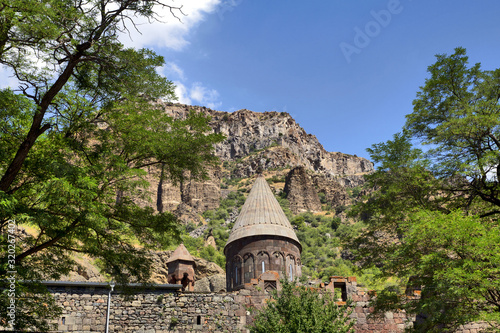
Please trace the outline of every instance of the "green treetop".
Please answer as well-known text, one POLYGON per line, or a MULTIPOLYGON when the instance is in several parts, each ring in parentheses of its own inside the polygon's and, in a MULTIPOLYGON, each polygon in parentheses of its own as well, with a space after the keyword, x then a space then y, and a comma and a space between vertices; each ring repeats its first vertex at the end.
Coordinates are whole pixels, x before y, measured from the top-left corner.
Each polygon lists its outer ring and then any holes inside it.
MULTIPOLYGON (((49 296, 33 292, 43 290, 39 286, 21 282, 56 279, 77 268, 73 255, 82 254, 94 258, 104 273, 119 283, 148 281, 152 270, 148 250, 161 249, 178 240, 177 219, 169 212, 159 213, 137 204, 138 200, 150 197, 145 176, 150 169, 175 182, 181 181, 187 173, 196 180, 206 177, 206 168, 218 162, 213 153, 213 145, 222 139, 221 135, 211 133, 206 116, 192 113, 180 121, 166 115, 158 100, 175 100, 173 84, 156 72, 165 60, 150 50, 125 48, 118 40, 118 34, 133 26, 134 17, 154 18, 154 6, 162 6, 161 2, 154 0, 87 0, 81 1, 57 0, 0 0, 0 63, 12 69, 21 86, 18 90, 0 89, 0 238, 1 254, 0 279, 4 279, 8 271, 17 270, 17 295, 30 295, 17 298, 16 329, 25 331, 29 326, 41 331, 48 328, 45 319, 57 314, 49 296), (8 220, 27 226, 29 233, 16 232, 16 256, 13 269, 7 262, 8 220)), ((0 317, 6 320, 7 294, 0 295, 0 317)), ((180 9, 168 6, 174 15, 181 14, 180 9)))
POLYGON ((309 288, 298 286, 294 283, 286 280, 281 281, 282 290, 278 292, 275 290, 271 293, 272 297, 264 308, 258 312, 250 329, 251 333, 290 333, 294 332, 315 333, 347 333, 352 331, 355 321, 349 316, 353 309, 346 305, 340 306, 335 303, 332 293, 321 294, 316 290, 309 288))
POLYGON ((452 331, 461 324, 477 320, 485 320, 498 329, 500 322, 500 240, 499 236, 500 196, 499 172, 500 156, 500 70, 489 71, 481 70, 479 64, 470 66, 464 49, 458 47, 452 55, 438 55, 436 63, 428 68, 430 76, 417 94, 413 113, 409 114, 403 131, 387 142, 373 145, 369 151, 373 161, 379 164, 377 171, 367 177, 367 185, 377 190, 355 206, 351 213, 363 219, 368 224, 362 235, 351 240, 350 245, 364 267, 378 266, 385 277, 395 276, 401 279, 403 288, 421 289, 422 295, 418 300, 407 298, 401 290, 387 289, 380 293, 376 303, 378 311, 398 308, 419 316, 414 330, 425 332, 443 332, 452 331))

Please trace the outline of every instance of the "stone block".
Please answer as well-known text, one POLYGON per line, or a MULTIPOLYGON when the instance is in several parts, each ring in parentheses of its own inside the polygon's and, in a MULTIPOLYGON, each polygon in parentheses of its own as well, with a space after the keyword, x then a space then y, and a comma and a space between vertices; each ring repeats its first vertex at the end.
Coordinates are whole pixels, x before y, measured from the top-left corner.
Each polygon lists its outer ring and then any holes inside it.
POLYGON ((251 295, 251 291, 246 289, 243 289, 239 291, 240 295, 244 296, 248 296, 251 295))

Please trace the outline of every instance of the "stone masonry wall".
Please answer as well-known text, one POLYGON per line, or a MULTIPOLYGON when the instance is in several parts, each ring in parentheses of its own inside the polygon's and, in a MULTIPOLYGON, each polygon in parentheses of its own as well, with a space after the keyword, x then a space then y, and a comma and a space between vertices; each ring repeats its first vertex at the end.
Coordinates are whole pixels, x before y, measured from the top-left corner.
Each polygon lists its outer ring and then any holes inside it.
MULTIPOLYGON (((175 290, 133 290, 133 294, 125 294, 119 291, 114 291, 111 295, 111 305, 109 327, 109 332, 143 333, 224 332, 247 332, 247 327, 252 321, 252 314, 251 309, 261 309, 269 297, 264 291, 252 291, 244 289, 236 292, 226 293, 206 293, 182 292, 175 290)), ((108 295, 109 289, 101 287, 66 287, 49 287, 58 303, 63 307, 63 313, 57 321, 57 328, 54 332, 77 332, 82 333, 103 332, 105 327, 108 295)), ((379 321, 366 318, 372 309, 368 306, 368 293, 357 287, 355 281, 351 281, 348 286, 348 292, 355 302, 356 306, 352 315, 357 321, 354 332, 379 332, 384 333, 403 332, 405 318, 404 314, 387 313, 385 318, 379 321)))
MULTIPOLYGON (((248 325, 252 324, 253 309, 259 309, 266 304, 269 297, 264 291, 254 291, 243 289, 236 292, 211 293, 181 292, 175 288, 152 290, 132 290, 134 294, 127 294, 117 291, 112 292, 109 328, 109 332, 132 333, 151 333, 220 332, 248 332, 248 325)), ((105 287, 88 287, 83 286, 49 286, 57 302, 63 307, 63 312, 56 322, 57 328, 54 332, 76 332, 81 333, 104 332, 105 328, 108 294, 109 289, 105 287)), ((368 316, 374 310, 369 305, 370 296, 366 290, 358 287, 354 278, 333 277, 329 284, 319 289, 333 291, 338 303, 342 305, 346 295, 354 301, 355 307, 351 317, 357 321, 353 332, 360 333, 402 333, 407 325, 412 325, 404 312, 388 312, 381 318, 377 319, 368 316)), ((480 332, 484 325, 473 323, 460 328, 458 332, 469 333, 480 332)))
POLYGON ((351 316, 356 319, 355 332, 358 333, 371 333, 375 332, 394 333, 404 332, 407 325, 411 325, 411 320, 408 324, 406 313, 402 312, 386 312, 383 318, 373 318, 368 316, 373 312, 373 308, 369 306, 370 297, 367 291, 361 288, 356 288, 355 292, 350 296, 356 305, 351 316))
MULTIPOLYGON (((246 324, 246 314, 241 297, 235 294, 199 293, 185 293, 169 290, 143 290, 136 291, 131 295, 115 292, 111 293, 111 305, 109 325, 109 332, 151 333, 182 332, 240 332, 246 324)), ((105 327, 108 294, 109 290, 104 288, 59 287, 50 289, 59 304, 63 306, 63 312, 57 323, 57 332, 77 332, 81 333, 94 332, 103 332, 105 327)))

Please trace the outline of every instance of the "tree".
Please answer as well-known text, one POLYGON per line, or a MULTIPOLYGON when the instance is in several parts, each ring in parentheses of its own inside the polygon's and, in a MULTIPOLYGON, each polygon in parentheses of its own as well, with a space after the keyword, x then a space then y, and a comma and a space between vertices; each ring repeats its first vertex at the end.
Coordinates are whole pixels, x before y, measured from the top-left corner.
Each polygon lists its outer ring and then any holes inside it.
POLYGON ((281 292, 273 291, 271 294, 271 299, 262 310, 258 312, 250 329, 251 333, 278 332, 328 332, 343 333, 350 332, 355 323, 349 316, 352 312, 352 308, 349 308, 349 304, 342 306, 338 306, 335 302, 331 293, 320 294, 316 291, 309 288, 297 286, 295 283, 284 280, 281 282, 282 288, 281 292))
POLYGON ((399 307, 419 316, 415 330, 425 332, 439 332, 452 331, 461 324, 477 320, 488 320, 492 327, 500 327, 500 308, 499 213, 500 115, 500 70, 483 71, 479 64, 469 67, 465 50, 458 47, 452 55, 438 55, 436 63, 428 67, 430 77, 420 89, 414 102, 414 112, 408 115, 403 131, 387 142, 373 145, 369 151, 373 162, 380 164, 376 171, 367 177, 367 186, 376 189, 355 206, 350 213, 364 220, 367 226, 362 235, 351 239, 348 244, 364 267, 378 266, 383 277, 397 276, 402 282, 402 288, 421 289, 422 295, 419 299, 407 298, 401 290, 387 289, 379 293, 375 305, 379 312, 399 307), (414 147, 414 143, 419 144, 421 148, 414 147))
MULTIPOLYGON (((1 262, 0 271, 3 287, 7 287, 8 271, 16 271, 16 329, 24 330, 30 327, 40 330, 48 329, 46 319, 58 314, 48 295, 32 292, 43 290, 40 285, 24 282, 59 278, 78 267, 73 256, 78 253, 94 258, 104 273, 119 283, 148 281, 151 270, 150 250, 163 248, 180 239, 176 218, 169 212, 158 213, 137 203, 139 198, 148 199, 147 170, 155 169, 164 177, 180 183, 188 173, 194 179, 206 178, 206 167, 218 162, 213 154, 213 144, 222 140, 221 135, 209 133, 208 118, 194 112, 184 119, 175 120, 166 115, 159 100, 174 99, 173 84, 156 72, 164 63, 164 59, 148 49, 126 49, 118 40, 118 33, 126 31, 136 17, 155 18, 154 6, 161 6, 162 2, 154 0, 83 0, 0 0, 0 63, 11 68, 20 83, 19 90, 4 89, 0 91, 0 230, 1 262), (9 263, 7 248, 13 234, 15 238, 15 263, 9 263), (8 228, 13 222, 33 230, 28 233, 8 228)), ((8 320, 6 309, 10 299, 3 292, 0 296, 0 314, 4 324, 8 320)), ((179 8, 168 6, 174 15, 181 13, 179 8)))

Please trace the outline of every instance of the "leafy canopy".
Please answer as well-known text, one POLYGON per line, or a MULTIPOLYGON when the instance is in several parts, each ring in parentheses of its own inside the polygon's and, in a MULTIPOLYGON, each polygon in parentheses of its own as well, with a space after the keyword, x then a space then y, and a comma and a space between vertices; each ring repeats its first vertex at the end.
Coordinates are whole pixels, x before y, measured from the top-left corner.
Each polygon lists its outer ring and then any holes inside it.
MULTIPOLYGON (((136 16, 155 20, 155 6, 167 6, 174 15, 181 14, 180 8, 165 5, 156 0, 82 0, 0 0, 0 63, 10 68, 19 82, 19 89, 0 89, 0 248, 0 280, 4 281, 8 271, 16 270, 17 293, 44 290, 41 286, 22 282, 56 279, 78 268, 74 254, 94 258, 105 274, 119 283, 148 281, 151 271, 150 250, 161 249, 180 239, 176 219, 170 212, 157 212, 144 203, 150 196, 148 179, 156 176, 180 182, 188 175, 196 180, 206 177, 206 168, 217 162, 213 154, 213 145, 223 138, 211 132, 207 117, 192 112, 184 119, 175 120, 164 113, 164 102, 175 99, 173 83, 157 73, 158 68, 164 65, 164 59, 150 50, 125 48, 118 40, 119 33, 133 27, 136 16), (7 266, 8 221, 15 221, 19 227, 16 233, 16 256, 14 268, 7 266)), ((47 318, 58 314, 47 294, 33 293, 17 300, 16 330, 48 330, 47 318)), ((0 297, 0 317, 7 320, 6 311, 9 300, 5 292, 0 297)))
POLYGON ((367 177, 367 186, 377 189, 353 208, 351 214, 364 220, 367 226, 362 236, 350 238, 350 247, 364 267, 379 266, 382 277, 396 276, 400 279, 402 290, 387 289, 380 292, 375 304, 378 312, 403 307, 408 313, 419 315, 415 330, 423 332, 438 332, 451 331, 463 323, 478 320, 487 320, 493 328, 500 326, 500 285, 499 238, 500 188, 499 184, 500 144, 500 70, 489 71, 481 70, 479 63, 469 67, 465 49, 458 47, 452 55, 438 55, 436 63, 428 67, 430 75, 414 101, 414 111, 408 115, 403 131, 387 142, 373 145, 369 150, 372 160, 380 165, 377 171, 367 177), (410 290, 421 289, 421 298, 415 299, 402 294, 407 286, 410 290), (414 147, 414 143, 419 144, 421 148, 414 147))

